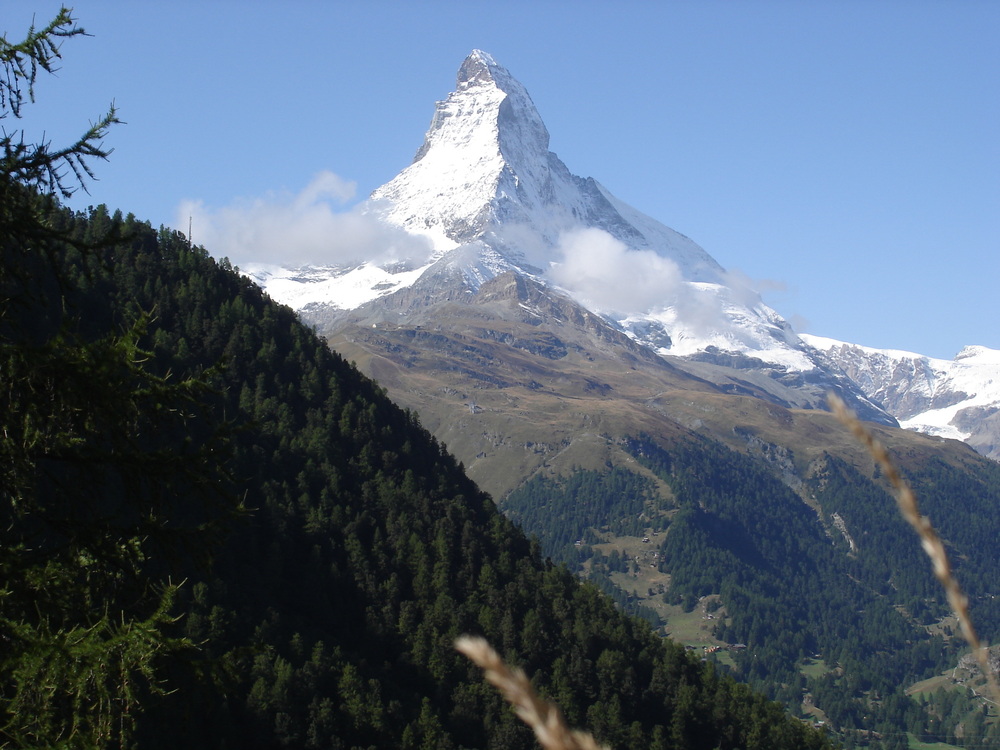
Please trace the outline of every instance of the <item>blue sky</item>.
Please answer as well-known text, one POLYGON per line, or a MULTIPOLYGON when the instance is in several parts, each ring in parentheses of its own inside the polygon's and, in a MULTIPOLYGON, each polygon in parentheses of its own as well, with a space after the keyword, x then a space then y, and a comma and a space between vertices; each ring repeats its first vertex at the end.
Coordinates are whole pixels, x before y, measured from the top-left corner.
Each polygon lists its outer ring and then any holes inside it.
MULTIPOLYGON (((723 265, 755 279, 766 300, 799 330, 871 346, 898 348, 949 359, 966 343, 1000 348, 1000 50, 1000 3, 987 1, 661 2, 429 2, 231 2, 224 0, 137 2, 78 0, 74 13, 93 38, 67 41, 58 78, 41 80, 24 123, 2 122, 8 131, 23 124, 30 138, 44 132, 56 145, 76 135, 114 100, 126 125, 111 131, 111 162, 97 166, 99 181, 71 201, 76 208, 99 203, 187 232, 179 206, 195 199, 211 210, 281 201, 302 192, 320 172, 332 172, 355 188, 335 209, 344 211, 411 162, 437 101, 451 92, 457 67, 474 47, 488 51, 528 88, 551 134, 551 147, 577 175, 594 177, 617 196, 698 242, 723 265)), ((7 1, 0 32, 18 38, 33 16, 39 24, 54 14, 59 3, 7 1)))

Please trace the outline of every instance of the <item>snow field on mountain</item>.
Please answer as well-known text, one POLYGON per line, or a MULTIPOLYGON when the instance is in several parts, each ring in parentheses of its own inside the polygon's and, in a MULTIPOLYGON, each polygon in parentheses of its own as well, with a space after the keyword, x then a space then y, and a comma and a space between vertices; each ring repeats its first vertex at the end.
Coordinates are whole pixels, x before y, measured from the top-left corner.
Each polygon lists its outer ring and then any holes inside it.
POLYGON ((907 351, 867 347, 822 337, 803 334, 802 339, 811 346, 824 353, 847 371, 858 385, 871 397, 883 402, 891 413, 895 413, 902 427, 942 437, 968 440, 974 432, 961 429, 953 424, 963 410, 976 408, 989 410, 1000 407, 1000 351, 980 346, 967 346, 952 360, 933 358, 907 351), (932 404, 936 401, 945 405, 908 414, 892 406, 905 403, 907 396, 916 396, 932 404))
POLYGON ((430 264, 408 271, 392 273, 370 262, 346 271, 341 269, 308 267, 291 269, 269 264, 249 264, 241 270, 260 285, 272 298, 297 310, 313 305, 326 305, 338 309, 353 309, 379 297, 410 286, 420 277, 430 264))

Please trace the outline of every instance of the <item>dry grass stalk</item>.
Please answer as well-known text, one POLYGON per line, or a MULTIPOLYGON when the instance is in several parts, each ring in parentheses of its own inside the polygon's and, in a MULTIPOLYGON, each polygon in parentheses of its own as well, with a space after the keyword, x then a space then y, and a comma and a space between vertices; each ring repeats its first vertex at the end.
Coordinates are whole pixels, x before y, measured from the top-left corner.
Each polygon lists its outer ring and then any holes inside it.
POLYGON ((609 750, 597 744, 590 734, 569 729, 558 708, 538 696, 522 670, 508 667, 493 648, 481 637, 463 636, 456 640, 455 647, 485 671, 485 678, 501 691, 506 700, 513 705, 518 716, 533 729, 540 745, 547 750, 609 750))
POLYGON ((968 611, 968 601, 953 573, 944 545, 929 519, 921 514, 913 491, 902 477, 885 448, 861 422, 839 397, 831 394, 828 399, 833 413, 865 446, 885 474, 895 492, 897 504, 901 514, 919 535, 923 549, 931 559, 935 575, 944 588, 950 606, 959 621, 962 634, 969 645, 989 683, 994 700, 1000 703, 1000 685, 994 672, 990 667, 988 649, 979 639, 968 611))

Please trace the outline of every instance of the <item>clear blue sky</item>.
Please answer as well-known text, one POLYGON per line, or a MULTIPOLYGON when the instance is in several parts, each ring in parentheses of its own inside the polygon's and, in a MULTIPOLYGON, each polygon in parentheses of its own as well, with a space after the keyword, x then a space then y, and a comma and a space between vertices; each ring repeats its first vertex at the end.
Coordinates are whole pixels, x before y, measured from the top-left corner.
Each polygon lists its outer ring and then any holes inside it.
MULTIPOLYGON (((1000 347, 1000 3, 985 0, 780 2, 557 2, 232 2, 216 0, 143 2, 78 1, 74 13, 93 37, 66 42, 59 78, 41 81, 25 127, 32 138, 43 129, 56 145, 76 134, 114 99, 126 124, 110 134, 115 153, 74 206, 102 203, 187 232, 176 211, 183 200, 200 200, 212 210, 301 191, 324 169, 356 184, 356 202, 411 162, 437 101, 451 92, 458 65, 474 47, 488 51, 528 88, 551 134, 551 147, 575 174, 593 177, 622 199, 695 240, 723 265, 755 279, 768 302, 803 332, 950 358, 966 343, 1000 347)), ((55 13, 57 2, 3 0, 2 33, 18 38, 32 17, 41 23, 55 13)))

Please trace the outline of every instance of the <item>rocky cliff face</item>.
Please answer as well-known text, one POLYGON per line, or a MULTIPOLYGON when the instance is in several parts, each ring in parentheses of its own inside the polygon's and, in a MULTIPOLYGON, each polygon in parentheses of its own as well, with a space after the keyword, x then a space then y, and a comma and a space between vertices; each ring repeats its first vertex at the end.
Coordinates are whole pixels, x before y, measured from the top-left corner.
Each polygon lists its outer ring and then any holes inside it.
MULTIPOLYGON (((420 285, 341 314, 326 332, 330 345, 385 387, 394 401, 418 413, 423 424, 456 454, 476 481, 499 500, 537 472, 571 473, 582 468, 605 470, 610 465, 633 466, 620 444, 629 435, 647 434, 668 442, 694 431, 720 440, 738 450, 757 450, 762 443, 795 458, 791 472, 807 472, 812 460, 828 451, 861 451, 854 442, 831 446, 833 417, 818 408, 829 389, 837 389, 861 413, 885 422, 884 412, 871 410, 852 391, 816 370, 814 382, 799 373, 785 373, 760 361, 744 370, 734 366, 659 355, 604 318, 530 276, 509 270, 459 294, 429 299, 420 290, 420 285)), ((914 450, 938 450, 939 442, 913 435, 914 450)))
POLYGON ((805 340, 830 361, 830 366, 839 368, 872 400, 897 419, 903 427, 933 435, 963 440, 991 458, 1000 459, 1000 352, 979 346, 967 346, 952 360, 937 359, 905 351, 876 349, 813 336, 804 336, 805 340))

